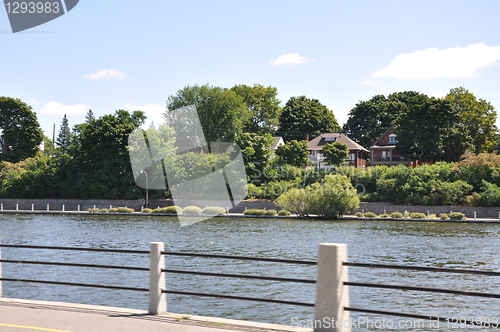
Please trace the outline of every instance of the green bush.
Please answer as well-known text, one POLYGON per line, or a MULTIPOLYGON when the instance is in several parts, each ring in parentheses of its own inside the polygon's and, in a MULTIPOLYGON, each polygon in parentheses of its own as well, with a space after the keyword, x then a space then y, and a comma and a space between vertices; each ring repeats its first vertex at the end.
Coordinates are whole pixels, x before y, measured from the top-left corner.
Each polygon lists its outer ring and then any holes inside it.
POLYGON ((113 213, 117 212, 117 208, 110 208, 108 211, 108 212, 113 213))
POLYGON ((143 213, 152 213, 153 210, 149 208, 144 208, 142 212, 143 213))
POLYGON ((356 212, 355 215, 357 217, 364 217, 364 214, 361 212, 356 212))
POLYGON ((390 216, 387 214, 382 214, 378 217, 383 218, 387 218, 390 216))
POLYGON ((116 210, 117 213, 133 213, 136 211, 132 208, 122 207, 118 207, 116 210))
POLYGON ((221 207, 216 207, 211 206, 203 208, 202 213, 202 214, 217 215, 222 215, 226 213, 226 211, 225 209, 221 207))
POLYGON ((94 213, 99 212, 99 209, 95 208, 96 209, 92 208, 88 208, 87 211, 90 212, 94 213))
POLYGON ((427 216, 423 213, 419 213, 413 212, 415 213, 410 213, 410 218, 417 219, 425 219, 426 217, 427 216))
POLYGON ((103 213, 107 213, 110 211, 107 209, 101 209, 97 212, 103 213))
POLYGON ((453 212, 448 215, 449 219, 454 220, 466 220, 466 216, 462 213, 458 212, 453 212))
POLYGON ((275 200, 275 204, 300 216, 311 215, 315 215, 326 219, 337 218, 347 213, 355 211, 359 206, 359 198, 357 193, 350 181, 346 176, 337 174, 329 174, 325 176, 323 183, 316 182, 303 189, 293 188, 282 194, 275 200))
POLYGON ((279 216, 289 216, 292 214, 287 210, 280 210, 278 213, 279 216))
POLYGON ((163 213, 172 214, 181 214, 183 213, 183 209, 179 207, 174 205, 175 206, 169 206, 165 208, 165 212, 163 213))
POLYGON ((390 215, 391 218, 399 218, 397 219, 403 218, 403 214, 399 212, 392 212, 390 215))
POLYGON ((500 206, 500 187, 492 183, 486 182, 488 181, 482 180, 483 186, 483 191, 481 199, 481 204, 487 206, 500 206))
POLYGON ((405 210, 403 214, 403 218, 409 218, 410 214, 409 212, 405 210))
POLYGON ((440 219, 443 220, 447 220, 448 218, 448 214, 444 213, 441 213, 440 215, 440 219))
POLYGON ((466 206, 480 206, 482 201, 482 195, 476 192, 475 192, 470 195, 466 196, 464 202, 462 203, 466 206))
POLYGON ((428 219, 437 219, 437 218, 436 214, 429 214, 427 218, 428 219))
POLYGON ((271 210, 267 210, 267 215, 270 216, 275 216, 277 215, 277 211, 273 209, 269 209, 271 210))
POLYGON ((374 218, 378 217, 378 215, 372 212, 366 212, 365 214, 364 212, 364 217, 370 218, 374 218))
POLYGON ((202 213, 202 209, 198 207, 194 206, 188 206, 184 208, 183 211, 184 214, 200 214, 202 213))
POLYGON ((152 210, 152 213, 167 213, 166 211, 166 207, 162 207, 164 208, 157 208, 152 210))

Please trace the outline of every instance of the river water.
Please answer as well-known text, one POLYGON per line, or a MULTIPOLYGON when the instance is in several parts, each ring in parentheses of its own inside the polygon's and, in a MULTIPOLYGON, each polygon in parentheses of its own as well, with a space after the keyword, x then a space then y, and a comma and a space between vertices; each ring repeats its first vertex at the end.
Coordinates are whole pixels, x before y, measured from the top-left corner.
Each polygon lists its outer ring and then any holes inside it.
MULTIPOLYGON (((349 261, 367 263, 396 264, 500 271, 500 224, 479 224, 377 221, 317 221, 288 219, 216 218, 181 228, 176 218, 157 216, 13 215, 0 215, 0 235, 2 243, 81 247, 149 250, 149 242, 165 241, 165 250, 307 260, 316 260, 319 243, 348 243, 349 261)), ((350 301, 352 307, 375 309, 444 317, 470 318, 494 321, 500 320, 500 300, 465 296, 355 287, 350 287, 350 301)), ((172 312, 258 321, 305 327, 312 323, 313 308, 243 301, 168 295, 168 310, 172 312)), ((268 298, 314 303, 315 285, 252 280, 168 274, 167 289, 268 298)), ((147 293, 64 286, 3 282, 3 297, 70 302, 147 309, 147 293)), ((373 269, 350 267, 349 281, 382 283, 441 288, 493 293, 500 293, 500 277, 373 269)), ((140 271, 110 270, 88 268, 28 265, 3 263, 3 277, 62 281, 148 288, 148 273, 140 271)), ((167 268, 315 279, 316 267, 262 262, 167 256, 167 268)), ((2 248, 2 258, 138 266, 147 267, 149 258, 145 255, 2 248)), ((467 331, 486 329, 411 319, 352 313, 353 331, 467 331)))

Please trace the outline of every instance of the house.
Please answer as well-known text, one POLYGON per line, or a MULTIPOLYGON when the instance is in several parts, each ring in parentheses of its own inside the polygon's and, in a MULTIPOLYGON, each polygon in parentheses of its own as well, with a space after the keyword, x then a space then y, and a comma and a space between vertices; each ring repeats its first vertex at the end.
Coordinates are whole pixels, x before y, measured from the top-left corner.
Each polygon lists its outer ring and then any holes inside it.
POLYGON ((272 150, 276 150, 276 148, 280 146, 285 144, 285 143, 282 136, 273 136, 274 140, 275 140, 271 147, 272 150))
POLYGON ((339 133, 325 133, 308 142, 308 150, 310 153, 310 159, 313 167, 328 169, 333 167, 324 161, 323 150, 323 146, 329 143, 340 142, 346 144, 349 149, 349 156, 342 165, 353 166, 357 168, 366 168, 366 163, 367 155, 369 151, 343 134, 339 133))
POLYGON ((401 164, 409 166, 412 165, 412 161, 409 158, 401 156, 399 152, 396 150, 397 136, 393 131, 394 126, 390 126, 381 136, 370 148, 371 154, 371 165, 376 166, 380 165, 393 166, 401 164))

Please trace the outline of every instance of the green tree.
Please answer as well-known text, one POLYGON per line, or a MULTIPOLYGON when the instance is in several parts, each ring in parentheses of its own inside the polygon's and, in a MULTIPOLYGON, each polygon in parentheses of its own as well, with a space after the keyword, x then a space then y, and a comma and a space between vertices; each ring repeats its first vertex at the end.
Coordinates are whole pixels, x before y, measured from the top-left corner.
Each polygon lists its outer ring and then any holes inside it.
POLYGON ((236 142, 241 149, 244 160, 247 177, 251 177, 255 180, 260 180, 262 176, 265 167, 268 163, 272 154, 271 146, 274 142, 274 138, 269 134, 259 135, 255 133, 242 133, 236 137, 236 142))
POLYGON ((38 122, 36 115, 30 106, 18 99, 7 97, 0 97, 0 127, 2 131, 0 141, 2 152, 0 159, 12 162, 17 162, 26 158, 35 156, 43 139, 43 133, 38 122))
POLYGON ((326 106, 322 104, 316 99, 310 99, 304 96, 298 97, 291 97, 286 104, 280 117, 280 127, 277 134, 283 137, 285 141, 292 140, 303 140, 305 136, 316 137, 323 133, 339 132, 340 128, 334 115, 326 106))
POLYGON ((323 146, 323 153, 325 157, 325 161, 326 161, 331 165, 339 166, 349 155, 349 149, 347 145, 341 142, 335 142, 333 143, 328 143, 323 146))
POLYGON ((242 97, 248 108, 251 111, 252 117, 243 130, 246 132, 261 134, 271 134, 275 133, 279 125, 279 120, 282 110, 280 105, 280 101, 277 97, 277 89, 274 87, 265 87, 259 84, 255 84, 253 87, 246 85, 235 85, 231 90, 235 91, 238 95, 242 97))
POLYGON ((343 129, 347 136, 354 140, 366 148, 368 148, 393 124, 401 112, 407 110, 409 106, 413 104, 414 97, 421 94, 414 91, 407 91, 390 94, 387 98, 383 95, 377 95, 366 101, 359 101, 354 108, 350 111, 348 120, 344 125, 343 129))
POLYGON ((492 105, 488 102, 482 99, 478 99, 464 87, 450 89, 450 91, 445 98, 458 112, 461 127, 473 140, 473 152, 477 154, 483 152, 489 151, 496 144, 495 135, 498 129, 495 125, 497 114, 492 105))
POLYGON ((85 122, 87 123, 91 123, 94 119, 95 121, 95 117, 93 112, 90 108, 85 117, 85 122))
POLYGON ((275 202, 278 206, 295 213, 299 215, 315 215, 327 219, 337 218, 347 213, 354 212, 359 206, 359 198, 348 177, 338 174, 330 174, 325 176, 322 184, 317 182, 303 189, 294 188, 280 195, 275 202))
POLYGON ((71 132, 66 114, 64 114, 64 115, 58 136, 56 142, 58 149, 62 154, 66 154, 69 150, 71 141, 71 132))
POLYGON ((424 95, 420 95, 413 98, 413 103, 409 108, 402 112, 395 122, 396 124, 394 131, 398 136, 397 150, 403 155, 415 160, 428 161, 457 161, 472 145, 472 138, 460 126, 460 117, 457 109, 452 106, 447 100, 434 98, 430 98, 424 95))
POLYGON ((206 142, 224 141, 233 142, 238 134, 242 133, 243 129, 250 119, 252 115, 246 106, 242 97, 238 95, 234 90, 206 85, 201 86, 195 85, 186 87, 173 95, 169 96, 166 104, 167 110, 164 116, 168 124, 170 118, 176 116, 175 110, 187 106, 193 105, 196 107, 202 128, 205 136, 206 142))
POLYGON ((291 140, 280 146, 276 148, 275 153, 277 157, 277 165, 288 165, 300 167, 303 166, 309 166, 311 163, 309 157, 308 146, 306 141, 304 140, 299 141, 295 140, 291 140))

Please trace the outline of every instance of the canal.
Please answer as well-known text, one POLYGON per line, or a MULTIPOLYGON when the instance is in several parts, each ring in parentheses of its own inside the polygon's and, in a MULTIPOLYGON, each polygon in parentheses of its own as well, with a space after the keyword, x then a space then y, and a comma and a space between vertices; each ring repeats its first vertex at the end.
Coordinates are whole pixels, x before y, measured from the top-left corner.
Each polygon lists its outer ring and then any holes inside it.
MULTIPOLYGON (((155 216, 0 215, 0 238, 3 244, 16 244, 149 250, 149 242, 164 241, 166 250, 307 260, 315 260, 319 243, 348 243, 349 261, 355 262, 425 266, 500 271, 500 225, 426 222, 364 221, 319 221, 284 219, 216 218, 193 225, 181 228, 175 218, 155 216)), ((500 320, 500 300, 442 294, 350 287, 351 306, 356 307, 446 317, 460 317, 496 321, 500 320)), ((172 312, 305 326, 313 316, 313 308, 212 298, 168 295, 168 310, 172 312)), ((167 278, 167 288, 175 290, 269 298, 314 303, 315 285, 169 274, 167 278)), ((92 304, 147 309, 147 293, 8 282, 3 282, 3 296, 7 297, 92 304)), ((350 281, 382 283, 463 290, 492 293, 500 293, 499 277, 372 269, 351 267, 349 271, 350 281)), ((148 272, 68 267, 26 265, 3 263, 3 277, 117 285, 148 288, 148 272)), ((167 268, 203 271, 251 274, 314 279, 316 267, 262 262, 167 256, 167 268)), ((2 248, 3 259, 19 259, 138 266, 148 267, 148 257, 143 255, 2 248)), ((429 322, 422 323, 402 318, 352 313, 353 331, 471 331, 479 328, 441 323, 432 327, 429 322)))

